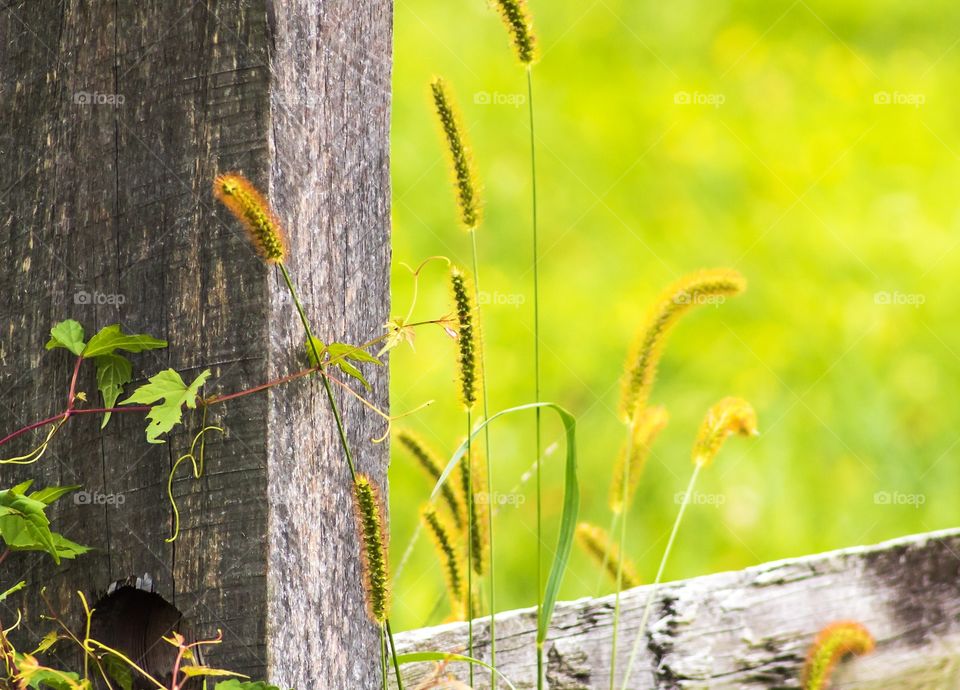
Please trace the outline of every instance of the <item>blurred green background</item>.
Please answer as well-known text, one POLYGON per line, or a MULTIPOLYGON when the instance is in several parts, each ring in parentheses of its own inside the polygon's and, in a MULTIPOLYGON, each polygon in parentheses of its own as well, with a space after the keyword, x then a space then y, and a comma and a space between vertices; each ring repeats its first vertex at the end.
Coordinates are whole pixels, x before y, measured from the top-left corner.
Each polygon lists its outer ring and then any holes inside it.
MULTIPOLYGON (((960 167, 960 5, 942 0, 914 3, 853 0, 676 2, 533 0, 531 5, 542 56, 534 71, 541 218, 543 394, 578 415, 584 519, 608 525, 607 489, 622 435, 615 413, 624 358, 651 301, 665 285, 694 268, 737 267, 750 281, 748 293, 717 308, 702 307, 681 321, 668 346, 652 401, 668 406, 672 418, 648 463, 630 520, 629 552, 647 581, 652 579, 690 469, 690 446, 706 408, 723 395, 741 395, 756 405, 763 434, 756 440, 732 439, 697 489, 714 504, 692 506, 666 576, 675 579, 952 526, 958 522, 960 333, 956 310, 960 231, 956 186, 960 167)), ((427 96, 430 76, 442 74, 456 91, 485 189, 485 221, 479 232, 482 288, 492 297, 483 314, 492 411, 533 399, 530 203, 526 84, 496 12, 483 0, 397 0, 393 160, 395 236, 394 313, 403 314, 409 304, 411 280, 401 265, 440 253, 468 266, 470 238, 457 224, 447 164, 427 96)), ((392 356, 392 406, 397 414, 432 399, 435 405, 402 422, 448 455, 463 438, 465 419, 454 394, 454 344, 439 329, 419 331, 415 353, 403 347, 392 356)), ((524 506, 505 506, 496 518, 497 609, 533 605, 534 504, 532 484, 521 485, 524 506)), ((414 627, 443 620, 446 610, 429 615, 444 584, 431 546, 424 538, 395 586, 397 627, 414 627)), ((395 444, 391 474, 394 564, 405 549, 431 485, 395 444)), ((533 462, 533 415, 505 420, 493 429, 495 491, 510 493, 533 462)), ((570 599, 610 591, 592 563, 576 550, 561 595, 570 599)), ((436 263, 424 273, 417 317, 430 318, 449 312, 444 268, 436 263)), ((561 451, 546 465, 545 514, 551 546, 561 506, 561 451)), ((546 442, 562 442, 556 419, 547 415, 546 442)))

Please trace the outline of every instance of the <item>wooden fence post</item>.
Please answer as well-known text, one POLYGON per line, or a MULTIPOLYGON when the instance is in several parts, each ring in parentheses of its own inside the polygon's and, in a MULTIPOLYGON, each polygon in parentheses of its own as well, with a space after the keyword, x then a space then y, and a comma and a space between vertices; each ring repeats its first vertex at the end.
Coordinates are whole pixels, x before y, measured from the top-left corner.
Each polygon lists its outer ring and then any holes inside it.
MULTIPOLYGON (((217 172, 240 170, 268 192, 290 235, 292 270, 321 339, 359 342, 380 334, 389 309, 389 124, 392 3, 388 0, 255 0, 42 2, 15 0, 0 7, 0 368, 0 431, 7 432, 62 410, 72 364, 65 351, 43 351, 52 323, 74 317, 90 332, 112 323, 167 339, 170 348, 134 356, 137 382, 170 366, 188 375, 212 368, 207 392, 231 391, 290 371, 303 365, 303 335, 277 274, 258 260, 240 229, 211 198, 211 183, 217 172)), ((314 381, 227 403, 210 419, 226 427, 224 438, 208 437, 205 477, 197 482, 184 470, 173 483, 183 520, 180 538, 168 544, 172 518, 166 495, 167 474, 200 424, 195 415, 162 446, 145 444, 142 415, 116 415, 102 434, 94 417, 70 420, 40 463, 25 467, 0 466, 0 489, 29 477, 38 485, 82 484, 89 502, 67 500, 54 512, 56 529, 97 551, 58 567, 37 554, 13 554, 0 569, 0 588, 22 577, 30 582, 22 634, 44 633, 38 587, 67 615, 77 614, 75 591, 103 590, 112 579, 150 572, 162 594, 191 618, 199 635, 211 636, 222 628, 226 643, 208 655, 213 663, 297 689, 374 686, 379 675, 377 630, 364 616, 348 475, 326 400, 314 381)), ((369 443, 384 427, 377 416, 338 392, 359 467, 384 485, 388 448, 369 443)), ((369 371, 375 404, 387 406, 387 373, 381 368, 369 371)), ((92 366, 79 383, 92 401, 98 397, 92 366)), ((5 458, 30 444, 22 439, 0 452, 5 458)))

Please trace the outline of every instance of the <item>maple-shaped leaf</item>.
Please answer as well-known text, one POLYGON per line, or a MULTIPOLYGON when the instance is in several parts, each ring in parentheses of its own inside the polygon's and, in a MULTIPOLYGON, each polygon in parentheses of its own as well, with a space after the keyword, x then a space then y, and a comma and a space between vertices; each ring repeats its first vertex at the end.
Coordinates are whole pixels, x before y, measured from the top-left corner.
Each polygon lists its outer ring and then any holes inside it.
POLYGON ((163 443, 159 436, 169 431, 182 421, 182 413, 184 404, 191 409, 196 409, 199 390, 211 373, 209 369, 205 370, 187 386, 179 373, 172 369, 168 369, 157 374, 149 379, 147 383, 135 390, 132 395, 120 403, 124 405, 133 404, 152 405, 147 417, 150 422, 146 429, 146 440, 151 443, 163 443), (160 400, 164 401, 159 404, 154 404, 160 400))

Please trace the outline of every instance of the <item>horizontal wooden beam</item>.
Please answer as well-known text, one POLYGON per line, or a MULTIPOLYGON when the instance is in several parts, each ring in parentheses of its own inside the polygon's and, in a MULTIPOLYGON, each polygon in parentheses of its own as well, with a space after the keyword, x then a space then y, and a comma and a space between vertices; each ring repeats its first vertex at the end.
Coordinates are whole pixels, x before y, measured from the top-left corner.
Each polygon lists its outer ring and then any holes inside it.
MULTIPOLYGON (((960 529, 906 537, 874 546, 852 548, 665 584, 656 591, 652 615, 630 678, 630 689, 744 689, 797 688, 808 647, 818 631, 833 620, 853 619, 867 626, 878 642, 874 654, 848 661, 835 673, 832 688, 839 690, 960 688, 960 529)), ((545 687, 555 690, 608 688, 614 597, 608 596, 558 604, 546 648, 545 687)), ((523 609, 497 615, 497 666, 517 688, 536 687, 535 609, 523 609)), ((466 653, 466 623, 460 623, 402 633, 397 639, 398 651, 444 651, 466 653)), ((619 689, 650 587, 639 587, 622 593, 620 642, 616 665, 619 689)), ((407 665, 405 674, 414 688, 436 672, 436 664, 407 665)), ((474 622, 475 654, 488 660, 489 642, 485 620, 474 622)), ((452 664, 446 669, 463 681, 467 674, 461 664, 452 664)), ((476 688, 489 688, 487 673, 477 673, 476 688)))

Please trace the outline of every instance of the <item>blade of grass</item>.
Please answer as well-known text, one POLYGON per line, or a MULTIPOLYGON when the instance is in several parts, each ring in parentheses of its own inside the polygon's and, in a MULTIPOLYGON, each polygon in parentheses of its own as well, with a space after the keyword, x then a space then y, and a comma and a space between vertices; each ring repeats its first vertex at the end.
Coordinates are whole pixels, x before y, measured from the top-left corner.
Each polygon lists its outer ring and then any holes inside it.
POLYGON ((537 646, 540 653, 547 635, 561 584, 569 560, 579 509, 579 484, 577 467, 576 420, 566 409, 552 402, 540 402, 527 404, 503 410, 493 415, 475 428, 453 455, 438 480, 431 495, 432 501, 468 449, 471 439, 476 436, 489 424, 501 417, 529 410, 551 409, 558 415, 564 427, 566 446, 564 498, 557 545, 546 587, 537 605, 543 614, 538 618, 537 646))

